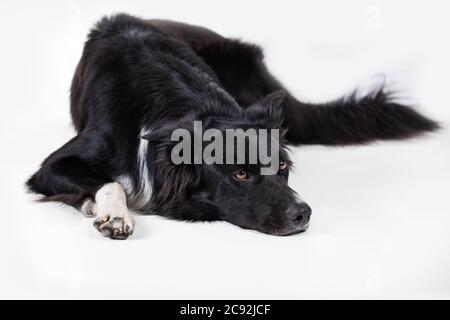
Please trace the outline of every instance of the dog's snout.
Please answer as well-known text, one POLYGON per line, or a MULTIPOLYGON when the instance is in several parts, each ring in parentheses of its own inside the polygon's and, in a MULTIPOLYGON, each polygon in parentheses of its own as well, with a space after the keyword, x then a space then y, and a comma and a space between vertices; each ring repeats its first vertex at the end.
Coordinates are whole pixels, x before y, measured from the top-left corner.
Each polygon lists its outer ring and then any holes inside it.
POLYGON ((306 224, 309 222, 312 211, 310 206, 308 204, 304 203, 300 203, 293 206, 288 209, 287 213, 294 223, 299 224, 306 224))

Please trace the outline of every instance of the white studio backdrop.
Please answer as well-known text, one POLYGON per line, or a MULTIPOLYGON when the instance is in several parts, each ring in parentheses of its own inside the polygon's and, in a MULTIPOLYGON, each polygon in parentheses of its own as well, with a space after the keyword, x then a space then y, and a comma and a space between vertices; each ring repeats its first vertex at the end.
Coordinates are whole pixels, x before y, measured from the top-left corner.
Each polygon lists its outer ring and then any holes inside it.
POLYGON ((181 1, 55 1, 4 1, 0 2, 0 178, 1 215, 0 250, 0 298, 147 298, 222 299, 360 298, 450 298, 450 228, 449 189, 450 137, 447 128, 450 118, 449 86, 450 62, 449 21, 450 4, 446 1, 181 1), (307 101, 323 101, 335 98, 382 73, 403 101, 411 102, 427 115, 441 122, 444 128, 440 132, 409 142, 382 143, 364 147, 346 148, 304 147, 291 150, 297 167, 289 182, 313 208, 312 225, 307 233, 290 237, 275 237, 241 229, 225 223, 186 223, 138 215, 136 232, 129 240, 121 242, 102 238, 87 219, 73 209, 56 204, 34 203, 35 196, 26 193, 23 184, 44 158, 75 134, 70 123, 68 98, 71 78, 81 53, 88 30, 99 17, 122 11, 148 18, 165 18, 206 26, 224 35, 254 42, 264 46, 268 67, 298 98, 307 101))

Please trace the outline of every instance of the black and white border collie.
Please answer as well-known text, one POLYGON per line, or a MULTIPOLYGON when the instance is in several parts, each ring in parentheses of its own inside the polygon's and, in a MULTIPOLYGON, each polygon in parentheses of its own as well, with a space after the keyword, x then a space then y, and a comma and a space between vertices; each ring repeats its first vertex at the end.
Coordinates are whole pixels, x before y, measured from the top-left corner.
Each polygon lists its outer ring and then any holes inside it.
POLYGON ((437 129, 438 125, 407 106, 396 103, 383 87, 361 98, 354 95, 324 104, 311 104, 298 101, 270 73, 264 63, 262 50, 258 46, 226 38, 205 28, 164 20, 146 20, 122 14, 100 20, 91 31, 75 73, 71 89, 71 114, 77 135, 48 157, 37 172, 26 182, 29 190, 43 195, 43 201, 58 201, 79 209, 87 217, 96 217, 94 225, 103 235, 115 239, 125 239, 133 233, 134 223, 130 210, 182 220, 197 221, 220 220, 273 235, 285 235, 306 231, 312 210, 287 186, 290 163, 285 150, 286 145, 318 144, 331 146, 364 144, 377 140, 405 139, 437 129), (200 120, 206 128, 253 128, 280 129, 282 133, 279 171, 273 175, 259 175, 258 165, 200 164, 174 164, 171 160, 171 132, 177 128, 192 129, 193 120, 200 120))

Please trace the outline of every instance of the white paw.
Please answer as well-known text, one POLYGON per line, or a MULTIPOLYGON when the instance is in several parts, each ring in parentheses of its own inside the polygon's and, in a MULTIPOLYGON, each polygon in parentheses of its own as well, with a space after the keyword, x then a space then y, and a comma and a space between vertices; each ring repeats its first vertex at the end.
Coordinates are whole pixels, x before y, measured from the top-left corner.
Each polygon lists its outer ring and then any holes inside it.
POLYGON ((104 236, 108 237, 112 239, 124 240, 131 236, 134 230, 134 224, 135 226, 134 218, 129 213, 123 214, 112 214, 106 214, 97 218, 94 223, 95 228, 104 236))
POLYGON ((89 218, 95 217, 96 215, 96 205, 94 201, 93 200, 88 198, 89 199, 86 199, 81 207, 80 211, 81 211, 83 215, 89 218))
POLYGON ((103 235, 110 238, 123 240, 129 237, 133 232, 135 223, 133 218, 127 207, 126 200, 126 195, 121 185, 115 182, 106 184, 98 190, 95 196, 95 207, 94 207, 98 217, 94 223, 95 228, 103 235))

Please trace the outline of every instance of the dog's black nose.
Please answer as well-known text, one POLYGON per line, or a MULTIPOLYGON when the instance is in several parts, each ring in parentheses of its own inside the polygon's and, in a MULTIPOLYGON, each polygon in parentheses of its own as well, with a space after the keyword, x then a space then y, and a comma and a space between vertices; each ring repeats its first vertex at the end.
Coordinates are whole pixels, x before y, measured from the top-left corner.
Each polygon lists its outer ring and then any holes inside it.
POLYGON ((293 206, 288 209, 287 213, 292 220, 295 224, 306 224, 309 222, 312 211, 310 206, 303 202, 297 204, 293 206))

